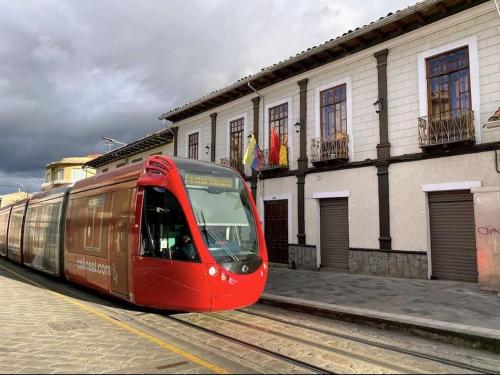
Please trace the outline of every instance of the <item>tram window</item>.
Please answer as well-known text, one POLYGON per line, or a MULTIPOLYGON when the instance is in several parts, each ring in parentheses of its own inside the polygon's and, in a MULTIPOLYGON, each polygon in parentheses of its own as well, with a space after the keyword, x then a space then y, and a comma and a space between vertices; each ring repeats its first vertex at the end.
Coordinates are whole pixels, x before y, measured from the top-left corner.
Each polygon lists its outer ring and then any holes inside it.
POLYGON ((142 214, 142 219, 141 234, 142 238, 141 245, 141 255, 158 258, 182 261, 199 261, 199 257, 192 240, 184 213, 178 201, 173 194, 163 188, 151 187, 146 187, 144 191, 144 202, 142 214))

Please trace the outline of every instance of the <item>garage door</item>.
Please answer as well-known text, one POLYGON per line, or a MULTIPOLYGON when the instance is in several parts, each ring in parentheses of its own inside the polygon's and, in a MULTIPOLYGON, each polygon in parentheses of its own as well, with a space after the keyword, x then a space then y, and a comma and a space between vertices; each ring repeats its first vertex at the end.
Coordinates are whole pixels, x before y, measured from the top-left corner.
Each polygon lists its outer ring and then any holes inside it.
POLYGON ((432 277, 438 279, 477 282, 477 270, 473 195, 468 191, 453 191, 451 192, 441 192, 429 193, 431 247, 432 277))
POLYGON ((320 199, 320 237, 321 259, 321 266, 330 268, 335 271, 344 272, 348 272, 349 227, 348 224, 348 198, 334 198, 330 199, 320 199))

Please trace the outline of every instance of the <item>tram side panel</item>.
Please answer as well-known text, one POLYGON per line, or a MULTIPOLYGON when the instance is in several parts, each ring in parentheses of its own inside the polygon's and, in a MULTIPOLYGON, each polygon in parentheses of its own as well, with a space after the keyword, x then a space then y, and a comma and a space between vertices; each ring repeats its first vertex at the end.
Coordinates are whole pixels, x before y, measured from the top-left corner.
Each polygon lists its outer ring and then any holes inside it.
POLYGON ((109 281, 110 271, 108 259, 108 229, 109 219, 108 215, 110 203, 110 194, 99 194, 70 196, 66 226, 65 267, 66 276, 69 280, 107 292, 109 288, 109 281))
POLYGON ((59 195, 50 199, 38 200, 36 197, 29 202, 26 214, 24 229, 23 252, 23 261, 26 266, 54 275, 59 276, 62 270, 61 259, 62 219, 64 213, 63 208, 63 203, 64 195, 59 195))
POLYGON ((10 217, 7 244, 7 258, 15 262, 22 264, 22 253, 23 235, 23 231, 24 219, 27 205, 27 201, 22 201, 13 205, 10 217))
POLYGON ((128 184, 115 187, 100 189, 70 195, 66 220, 65 243, 65 275, 70 280, 129 300, 130 270, 130 248, 131 240, 130 235, 132 220, 130 215, 132 198, 136 190, 128 184))
POLYGON ((11 209, 11 207, 7 207, 9 208, 3 208, 0 212, 0 255, 6 257, 7 255, 7 239, 8 227, 11 209))

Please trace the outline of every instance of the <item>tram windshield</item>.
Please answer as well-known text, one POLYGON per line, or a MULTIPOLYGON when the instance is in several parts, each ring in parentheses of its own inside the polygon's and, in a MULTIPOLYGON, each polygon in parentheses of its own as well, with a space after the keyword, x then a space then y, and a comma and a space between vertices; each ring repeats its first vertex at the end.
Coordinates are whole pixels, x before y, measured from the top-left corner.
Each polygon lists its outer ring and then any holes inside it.
POLYGON ((218 262, 237 262, 249 260, 257 255, 258 250, 256 228, 250 201, 241 179, 229 171, 197 171, 183 171, 182 175, 197 222, 208 249, 218 262))

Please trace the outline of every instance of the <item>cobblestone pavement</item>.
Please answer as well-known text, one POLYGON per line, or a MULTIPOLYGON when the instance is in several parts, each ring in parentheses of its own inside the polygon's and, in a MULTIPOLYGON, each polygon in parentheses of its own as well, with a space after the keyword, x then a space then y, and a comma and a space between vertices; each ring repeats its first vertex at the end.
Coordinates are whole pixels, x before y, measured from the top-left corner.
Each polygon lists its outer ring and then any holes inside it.
MULTIPOLYGON (((156 342, 144 332, 132 327, 128 330, 123 328, 131 326, 118 322, 123 326, 117 326, 111 318, 103 319, 104 315, 92 311, 93 307, 88 301, 70 298, 30 284, 25 280, 6 270, 4 266, 30 278, 55 283, 51 279, 0 260, 0 373, 103 373, 107 372, 150 373, 206 373, 225 369, 216 367, 207 361, 206 366, 195 359, 174 353, 167 347, 169 343, 156 336, 156 342)), ((246 372, 237 367, 230 370, 237 372, 246 372)), ((75 293, 82 293, 75 289, 75 293)))
POLYGON ((418 318, 423 318, 484 328, 500 330, 500 299, 497 295, 480 292, 477 284, 460 282, 406 279, 326 272, 303 271, 275 268, 271 268, 265 292, 271 294, 339 305, 348 306, 418 318))
POLYGON ((473 373, 474 367, 493 372, 500 370, 500 359, 497 355, 472 349, 460 348, 447 344, 406 335, 260 305, 238 311, 203 314, 174 314, 138 308, 103 297, 89 290, 75 286, 17 266, 0 259, 0 373, 203 373, 228 371, 234 373, 312 373, 317 371, 307 365, 339 373, 473 373), (6 267, 42 285, 38 288, 1 267, 6 267), (240 341, 235 341, 207 331, 207 328, 240 341), (181 354, 171 352, 172 347, 178 348, 181 354), (464 363, 473 368, 457 367, 464 363), (189 322, 195 326, 186 326, 184 322, 189 322), (206 330, 200 330, 196 325, 200 325, 206 330))

